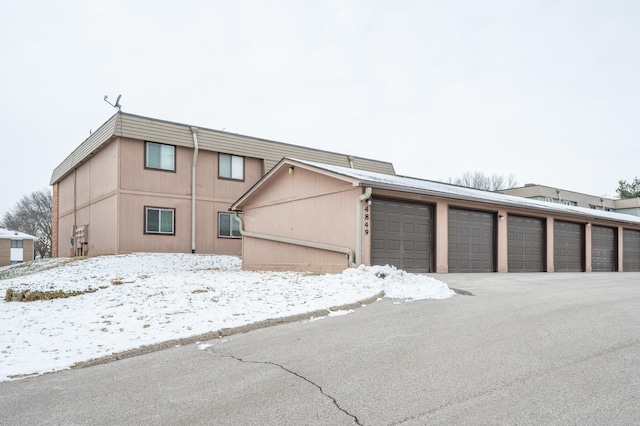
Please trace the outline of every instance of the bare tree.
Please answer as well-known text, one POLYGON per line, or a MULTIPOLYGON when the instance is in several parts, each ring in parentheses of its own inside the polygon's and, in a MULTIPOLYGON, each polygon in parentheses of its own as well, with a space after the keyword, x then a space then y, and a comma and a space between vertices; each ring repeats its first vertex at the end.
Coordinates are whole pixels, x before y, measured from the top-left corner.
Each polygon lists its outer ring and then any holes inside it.
POLYGON ((34 246, 35 256, 44 257, 50 256, 52 243, 52 195, 50 190, 47 188, 35 191, 28 195, 22 197, 13 209, 5 214, 0 225, 6 228, 26 233, 38 237, 38 240, 34 242, 34 246))
POLYGON ((449 183, 462 186, 490 191, 496 191, 517 186, 517 182, 513 173, 508 176, 494 174, 490 176, 478 171, 473 172, 467 171, 461 177, 455 178, 449 178, 449 183))
POLYGON ((619 185, 617 191, 619 197, 623 199, 634 198, 640 197, 640 179, 636 176, 632 182, 628 182, 624 180, 619 180, 619 185))

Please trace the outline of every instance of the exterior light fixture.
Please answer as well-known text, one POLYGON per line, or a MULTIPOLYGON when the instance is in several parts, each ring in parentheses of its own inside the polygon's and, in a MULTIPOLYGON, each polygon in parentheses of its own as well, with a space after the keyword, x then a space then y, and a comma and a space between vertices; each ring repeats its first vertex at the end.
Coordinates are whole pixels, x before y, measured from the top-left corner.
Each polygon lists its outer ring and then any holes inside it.
POLYGON ((289 168, 289 174, 292 175, 293 175, 294 169, 293 165, 292 167, 291 165, 289 168))

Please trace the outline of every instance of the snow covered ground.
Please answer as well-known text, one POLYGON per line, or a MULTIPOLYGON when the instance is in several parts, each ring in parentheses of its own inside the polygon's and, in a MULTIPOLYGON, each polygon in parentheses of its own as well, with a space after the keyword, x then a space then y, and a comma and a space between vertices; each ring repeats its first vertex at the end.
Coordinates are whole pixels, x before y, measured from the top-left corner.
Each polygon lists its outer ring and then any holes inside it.
POLYGON ((431 277, 407 273, 392 267, 362 267, 346 270, 340 274, 321 275, 298 273, 252 272, 242 271, 240 258, 229 256, 178 254, 132 254, 72 260, 66 259, 50 259, 0 268, 0 291, 3 298, 7 289, 39 291, 94 291, 79 296, 32 302, 0 302, 0 382, 68 368, 76 363, 145 345, 202 334, 207 332, 343 305, 365 299, 384 291, 386 297, 408 301, 422 299, 444 299, 454 294, 447 285, 431 277))

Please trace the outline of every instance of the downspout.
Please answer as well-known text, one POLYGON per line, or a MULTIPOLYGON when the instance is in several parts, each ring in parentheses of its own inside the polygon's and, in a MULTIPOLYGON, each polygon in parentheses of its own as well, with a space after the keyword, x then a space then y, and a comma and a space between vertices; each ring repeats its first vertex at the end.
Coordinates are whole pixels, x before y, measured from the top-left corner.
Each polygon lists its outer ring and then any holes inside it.
POLYGON ((307 247, 346 254, 348 258, 349 267, 352 268, 356 266, 356 263, 354 262, 355 254, 353 250, 349 248, 301 240, 284 237, 262 234, 244 230, 244 224, 242 219, 238 214, 238 212, 234 212, 235 216, 239 223, 239 230, 241 235, 260 239, 278 242, 307 247))
POLYGON ((363 215, 362 208, 362 203, 366 200, 370 199, 372 192, 372 187, 366 187, 365 191, 362 195, 357 198, 356 205, 357 210, 356 215, 356 257, 355 261, 357 266, 362 264, 362 219, 363 215))
POLYGON ((194 255, 196 248, 196 184, 196 180, 197 160, 199 148, 197 137, 198 128, 191 125, 191 128, 194 146, 194 152, 192 166, 192 181, 191 220, 191 251, 194 255))

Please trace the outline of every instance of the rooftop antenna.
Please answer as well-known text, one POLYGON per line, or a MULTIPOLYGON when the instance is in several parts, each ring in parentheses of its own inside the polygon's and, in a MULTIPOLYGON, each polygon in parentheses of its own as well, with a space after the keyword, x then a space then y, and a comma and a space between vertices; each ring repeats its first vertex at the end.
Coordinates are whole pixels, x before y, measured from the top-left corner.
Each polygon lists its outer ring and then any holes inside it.
POLYGON ((118 95, 116 102, 113 105, 112 103, 108 101, 108 97, 106 94, 104 97, 104 101, 111 105, 112 107, 117 108, 120 112, 121 108, 120 101, 122 95, 118 95))

